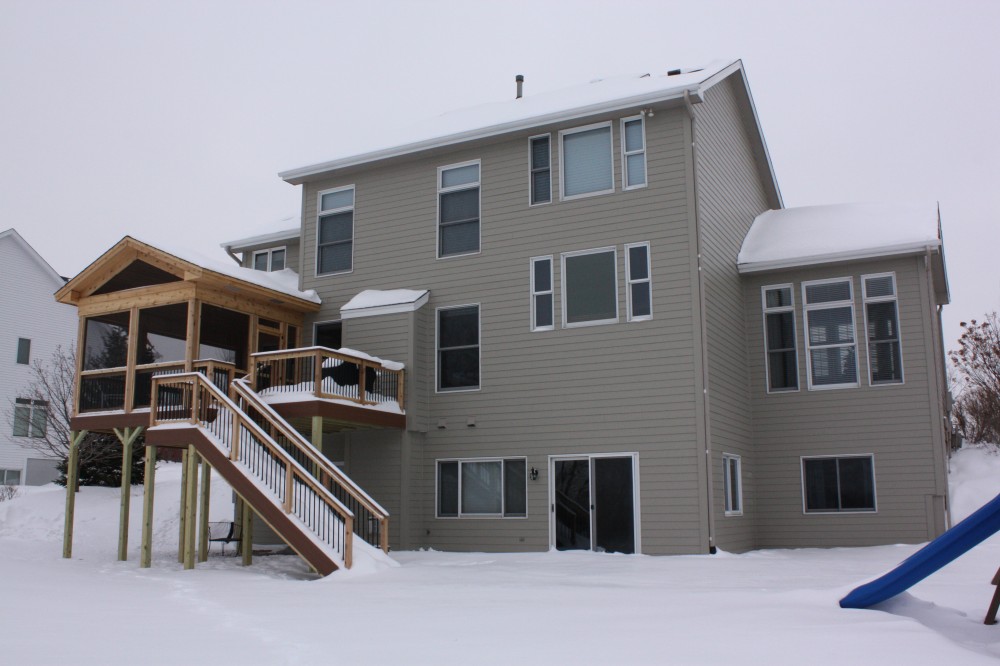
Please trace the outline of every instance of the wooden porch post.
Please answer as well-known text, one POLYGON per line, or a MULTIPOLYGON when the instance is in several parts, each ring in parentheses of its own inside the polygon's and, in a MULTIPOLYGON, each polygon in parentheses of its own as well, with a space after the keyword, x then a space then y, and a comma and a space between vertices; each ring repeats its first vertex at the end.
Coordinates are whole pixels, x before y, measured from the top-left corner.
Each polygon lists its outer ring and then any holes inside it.
MULTIPOLYGON (((323 416, 313 416, 311 420, 311 443, 322 455, 323 449, 323 416)), ((318 479, 320 475, 319 463, 313 465, 313 473, 318 479)))
POLYGON ((72 545, 75 503, 75 495, 77 488, 79 476, 79 451, 81 442, 87 434, 86 430, 70 433, 70 446, 67 460, 66 483, 67 494, 64 521, 63 558, 72 558, 72 545))
POLYGON ((127 428, 120 430, 114 427, 114 432, 122 444, 123 448, 121 483, 120 518, 119 528, 118 561, 127 561, 128 530, 130 509, 132 456, 134 448, 134 441, 143 431, 143 427, 137 427, 133 429, 127 428))
POLYGON ((153 512, 155 481, 155 466, 157 451, 156 445, 147 445, 145 457, 144 484, 143 515, 142 531, 140 555, 140 568, 147 568, 151 567, 153 512))
POLYGON ((201 466, 201 490, 199 524, 199 539, 198 562, 206 562, 208 558, 209 544, 209 519, 210 495, 211 469, 207 461, 203 459, 201 466))
POLYGON ((187 303, 186 341, 185 350, 185 372, 191 372, 193 369, 193 362, 198 352, 198 341, 200 314, 199 300, 194 299, 189 299, 187 303))
POLYGON ((196 525, 198 467, 199 457, 193 445, 188 445, 185 503, 185 520, 184 557, 183 561, 185 569, 193 569, 195 565, 196 544, 195 539, 196 533, 195 529, 196 525))
POLYGON ((242 562, 243 566, 249 566, 252 564, 253 522, 253 510, 247 502, 243 499, 242 504, 242 512, 241 519, 242 523, 241 530, 241 546, 242 562))
POLYGON ((179 521, 178 562, 184 563, 184 550, 186 530, 186 508, 188 465, 188 449, 183 449, 182 453, 181 488, 180 492, 179 521))

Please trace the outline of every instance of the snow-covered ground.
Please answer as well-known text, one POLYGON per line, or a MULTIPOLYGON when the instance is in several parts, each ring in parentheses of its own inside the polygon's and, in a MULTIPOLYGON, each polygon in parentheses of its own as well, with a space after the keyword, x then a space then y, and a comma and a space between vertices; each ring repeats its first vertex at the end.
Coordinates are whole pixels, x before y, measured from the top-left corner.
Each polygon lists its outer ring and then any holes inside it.
MULTIPOLYGON (((169 664, 192 663, 281 664, 343 663, 354 664, 838 664, 988 664, 1000 659, 1000 626, 986 627, 981 622, 994 588, 988 584, 1000 563, 1000 536, 991 539, 877 610, 841 610, 836 601, 850 589, 892 567, 918 548, 906 545, 851 549, 768 550, 739 555, 658 557, 579 553, 493 554, 394 552, 399 567, 374 566, 317 580, 296 556, 258 557, 249 569, 214 545, 212 558, 194 571, 184 571, 176 560, 179 465, 161 465, 157 474, 155 552, 152 569, 137 568, 141 488, 134 488, 129 562, 116 562, 118 495, 114 489, 84 488, 78 498, 73 560, 61 559, 63 489, 39 487, 14 500, 0 503, 0 653, 9 664, 169 664)), ((956 521, 1000 492, 1000 457, 975 448, 957 452, 950 465, 956 521)), ((231 510, 229 491, 221 481, 214 484, 212 510, 222 520, 231 510)))

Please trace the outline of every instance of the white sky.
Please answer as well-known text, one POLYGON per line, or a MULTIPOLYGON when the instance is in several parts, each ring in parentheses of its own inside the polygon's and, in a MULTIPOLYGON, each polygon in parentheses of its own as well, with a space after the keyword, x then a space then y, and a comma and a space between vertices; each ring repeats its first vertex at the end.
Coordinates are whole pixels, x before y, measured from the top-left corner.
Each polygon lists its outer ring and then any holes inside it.
POLYGON ((616 74, 666 71, 729 57, 743 58, 786 206, 858 201, 940 201, 954 304, 945 309, 947 345, 958 336, 957 322, 1000 307, 1000 224, 1000 94, 989 69, 999 53, 1000 2, 709 2, 671 1, 337 2, 218 0, 151 2, 0 0, 0 229, 14 226, 61 274, 72 276, 127 233, 197 247, 210 254, 223 241, 265 231, 299 210, 299 191, 276 177, 278 171, 326 159, 356 134, 514 95, 514 74, 524 74, 526 95, 616 74))

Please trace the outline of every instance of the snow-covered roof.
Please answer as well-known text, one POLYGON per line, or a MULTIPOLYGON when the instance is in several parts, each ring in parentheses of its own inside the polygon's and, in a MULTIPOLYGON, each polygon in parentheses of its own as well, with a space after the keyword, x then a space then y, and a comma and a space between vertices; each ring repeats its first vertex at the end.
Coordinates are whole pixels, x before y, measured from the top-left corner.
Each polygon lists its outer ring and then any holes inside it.
POLYGON ((249 230, 248 234, 239 238, 223 242, 219 246, 228 252, 239 252, 251 247, 282 241, 290 240, 298 238, 300 231, 300 214, 293 214, 284 217, 280 220, 258 226, 249 230))
POLYGON ((278 176, 297 185, 304 178, 330 170, 496 135, 580 117, 680 98, 686 93, 697 96, 740 66, 739 60, 720 60, 698 69, 682 70, 678 73, 653 75, 647 74, 599 79, 586 84, 446 113, 423 122, 396 129, 386 128, 373 136, 363 133, 353 145, 342 144, 339 152, 326 161, 284 171, 278 176))
POLYGON ((905 204, 859 203, 802 207, 767 211, 755 219, 743 243, 737 260, 739 271, 744 273, 873 257, 914 253, 941 246, 939 214, 937 204, 905 204))
POLYGON ((340 308, 342 319, 348 319, 377 315, 410 312, 417 310, 427 302, 429 297, 429 290, 395 289, 391 290, 364 290, 356 295, 340 308))

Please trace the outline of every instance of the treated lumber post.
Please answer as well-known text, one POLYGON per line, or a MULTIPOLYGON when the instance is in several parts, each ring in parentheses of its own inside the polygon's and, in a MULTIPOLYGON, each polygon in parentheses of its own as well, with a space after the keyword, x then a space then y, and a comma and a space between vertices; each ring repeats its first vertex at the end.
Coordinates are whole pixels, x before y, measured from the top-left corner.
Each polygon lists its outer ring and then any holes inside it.
POLYGON ((211 469, 207 461, 203 459, 201 466, 201 492, 199 522, 199 539, 198 562, 206 562, 208 558, 209 544, 209 517, 211 469))
POLYGON ((81 431, 70 433, 70 446, 67 460, 66 485, 67 492, 64 523, 63 558, 72 558, 72 545, 75 503, 75 494, 77 489, 79 474, 79 454, 80 444, 87 433, 86 429, 81 431))
POLYGON ((313 356, 314 384, 314 395, 319 398, 323 392, 322 389, 322 367, 324 362, 324 358, 320 350, 315 351, 313 356))
POLYGON ((253 523, 253 511, 249 504, 244 500, 242 503, 241 530, 241 544, 242 566, 250 566, 252 563, 253 523))
POLYGON ((155 482, 155 466, 157 451, 156 445, 146 445, 144 483, 143 516, 140 558, 140 568, 147 568, 151 567, 153 514, 155 482))
POLYGON ((182 450, 182 463, 180 491, 179 520, 178 562, 184 563, 184 550, 186 530, 186 509, 188 465, 188 449, 182 450))
POLYGON ((353 554, 353 537, 354 535, 353 518, 349 516, 345 522, 344 555, 345 568, 349 570, 352 566, 353 554))
POLYGON ((990 625, 994 625, 998 623, 996 618, 998 610, 1000 610, 1000 570, 999 568, 991 582, 992 585, 996 587, 983 624, 990 625))
POLYGON ((389 517, 386 516, 382 518, 380 529, 380 547, 385 553, 389 553, 389 517))
MULTIPOLYGON (((323 416, 313 416, 311 420, 311 442, 318 452, 322 454, 323 448, 323 416)), ((313 464, 313 474, 318 478, 320 474, 319 462, 313 464)))
POLYGON ((189 445, 188 449, 186 489, 184 556, 184 569, 193 569, 195 565, 196 543, 195 539, 196 535, 197 504, 198 500, 197 493, 198 469, 199 457, 193 445, 189 445))
POLYGON ((128 532, 130 511, 131 489, 131 478, 132 458, 134 447, 134 442, 142 431, 142 426, 133 429, 127 428, 121 430, 114 428, 115 433, 123 447, 121 481, 121 495, 118 550, 118 561, 127 561, 128 532))

